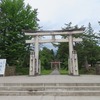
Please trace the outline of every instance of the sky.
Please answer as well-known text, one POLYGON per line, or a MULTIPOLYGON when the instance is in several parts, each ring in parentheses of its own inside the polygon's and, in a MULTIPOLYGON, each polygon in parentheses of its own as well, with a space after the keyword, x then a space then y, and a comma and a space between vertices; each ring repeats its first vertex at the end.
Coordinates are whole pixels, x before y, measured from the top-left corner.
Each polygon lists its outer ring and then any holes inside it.
POLYGON ((65 27, 65 23, 73 22, 72 23, 74 24, 72 25, 77 25, 76 24, 80 26, 83 25, 88 26, 89 21, 91 23, 94 30, 95 31, 99 31, 100 27, 98 23, 98 22, 100 19, 100 0, 25 0, 25 4, 26 4, 30 3, 29 4, 32 8, 33 9, 38 9, 38 17, 40 21, 39 20, 39 24, 44 30, 61 29, 63 27, 65 27))
POLYGON ((58 30, 65 27, 65 23, 66 24, 70 22, 72 22, 74 27, 74 25, 77 25, 82 26, 83 24, 86 28, 87 27, 89 22, 90 22, 95 32, 99 32, 100 28, 99 23, 98 25, 98 21, 100 21, 100 0, 24 0, 25 2, 25 4, 29 4, 32 8, 33 9, 38 9, 38 17, 40 21, 38 22, 40 27, 42 27, 43 30, 55 30, 59 29, 58 30))

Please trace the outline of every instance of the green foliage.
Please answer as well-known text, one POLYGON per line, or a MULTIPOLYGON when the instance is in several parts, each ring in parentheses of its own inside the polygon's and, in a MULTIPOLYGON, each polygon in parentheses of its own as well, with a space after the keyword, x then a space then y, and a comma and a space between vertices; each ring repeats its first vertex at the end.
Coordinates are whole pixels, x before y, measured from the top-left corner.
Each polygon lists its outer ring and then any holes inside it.
POLYGON ((16 75, 29 75, 29 68, 27 67, 21 67, 17 66, 16 69, 16 75))
POLYGON ((48 70, 46 69, 51 69, 51 65, 50 62, 54 60, 54 54, 53 50, 47 49, 49 48, 44 47, 43 50, 40 51, 40 56, 41 64, 42 68, 48 70))
POLYGON ((92 74, 93 75, 94 74, 95 76, 96 72, 96 68, 94 67, 92 67, 88 70, 87 71, 85 67, 83 69, 82 67, 79 71, 79 74, 90 74, 88 75, 92 74))
POLYGON ((42 75, 48 75, 53 71, 51 70, 47 70, 43 69, 41 72, 42 75))
POLYGON ((59 43, 58 47, 57 56, 56 54, 57 58, 55 59, 58 59, 61 63, 62 61, 61 65, 61 68, 66 68, 68 65, 68 56, 69 50, 68 43, 59 43))
POLYGON ((25 6, 24 1, 25 0, 1 0, 0 5, 0 58, 5 58, 7 59, 7 63, 10 65, 16 65, 16 64, 20 66, 26 66, 28 65, 29 53, 29 45, 26 45, 25 40, 29 37, 26 37, 22 31, 22 29, 31 29, 36 30, 38 29, 38 25, 37 20, 38 22, 37 15, 37 9, 31 10, 31 9, 30 5, 25 6))
POLYGON ((64 69, 60 69, 59 71, 61 75, 67 75, 68 74, 68 70, 64 69))
POLYGON ((80 43, 76 43, 75 49, 76 49, 78 53, 79 63, 80 66, 85 66, 86 68, 85 64, 86 62, 92 66, 94 66, 94 65, 100 58, 100 51, 99 53, 100 49, 100 45, 99 47, 98 42, 99 37, 98 39, 96 32, 95 34, 92 28, 90 23, 89 23, 87 28, 86 29, 85 33, 79 36, 84 40, 80 43))
MULTIPOLYGON (((77 34, 72 36, 76 38, 78 38, 79 37, 83 39, 83 41, 81 42, 76 42, 74 46, 74 50, 76 50, 78 55, 79 69, 82 69, 83 65, 85 68, 87 67, 86 64, 86 62, 88 66, 89 63, 93 68, 94 66, 94 65, 99 59, 100 61, 100 45, 99 43, 100 37, 98 37, 98 34, 94 33, 94 32, 90 23, 89 22, 87 29, 86 27, 85 33, 81 34, 77 34)), ((58 47, 57 58, 60 59, 60 60, 62 63, 61 67, 64 68, 62 67, 66 68, 68 65, 68 59, 69 51, 69 47, 67 43, 59 43, 58 47)), ((63 27, 63 30, 68 29, 66 30, 70 29, 74 29, 73 28, 77 29, 79 28, 78 25, 72 26, 72 23, 71 22, 67 24, 64 25, 66 25, 64 29, 63 27)), ((61 36, 64 38, 65 38, 68 36, 66 35, 61 36)), ((91 70, 90 72, 92 72, 91 70)))

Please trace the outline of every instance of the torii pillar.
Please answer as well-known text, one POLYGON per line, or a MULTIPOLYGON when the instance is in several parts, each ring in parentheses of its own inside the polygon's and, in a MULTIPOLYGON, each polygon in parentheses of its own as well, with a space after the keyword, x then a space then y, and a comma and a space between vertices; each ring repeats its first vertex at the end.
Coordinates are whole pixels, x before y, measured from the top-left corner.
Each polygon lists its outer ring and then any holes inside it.
POLYGON ((35 39, 35 62, 36 70, 36 74, 39 74, 39 45, 38 36, 36 36, 35 39))
POLYGON ((73 74, 73 53, 72 55, 73 49, 73 39, 72 35, 69 35, 69 39, 68 37, 69 41, 69 74, 73 74))
POLYGON ((72 34, 68 36, 69 38, 68 37, 69 41, 69 57, 68 62, 69 64, 68 63, 69 73, 71 75, 79 75, 78 68, 78 62, 77 53, 73 48, 73 39, 72 34))

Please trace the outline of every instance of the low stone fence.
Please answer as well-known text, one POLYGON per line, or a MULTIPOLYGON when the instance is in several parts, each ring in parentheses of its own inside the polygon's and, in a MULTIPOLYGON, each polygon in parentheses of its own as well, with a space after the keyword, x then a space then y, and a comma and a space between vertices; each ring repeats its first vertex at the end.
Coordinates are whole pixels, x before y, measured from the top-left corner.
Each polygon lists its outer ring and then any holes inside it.
POLYGON ((15 73, 16 67, 14 66, 7 66, 5 70, 5 76, 11 76, 15 75, 15 73))

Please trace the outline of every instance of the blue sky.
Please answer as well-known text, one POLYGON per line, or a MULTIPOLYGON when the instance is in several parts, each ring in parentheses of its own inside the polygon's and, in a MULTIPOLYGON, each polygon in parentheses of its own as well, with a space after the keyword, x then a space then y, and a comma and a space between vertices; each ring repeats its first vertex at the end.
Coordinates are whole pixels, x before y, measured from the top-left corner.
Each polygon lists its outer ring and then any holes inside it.
POLYGON ((100 21, 100 0, 25 0, 25 4, 27 4, 31 5, 32 9, 33 9, 37 8, 38 10, 38 18, 40 19, 39 24, 41 27, 42 25, 42 29, 47 30, 58 29, 62 29, 60 28, 66 26, 63 24, 67 23, 72 22, 74 26, 75 24, 76 26, 76 24, 80 26, 83 25, 88 26, 88 23, 91 22, 92 26, 94 30, 94 31, 98 32, 100 29, 100 25, 99 27, 98 21, 100 21))

